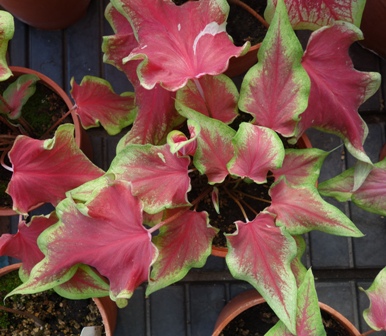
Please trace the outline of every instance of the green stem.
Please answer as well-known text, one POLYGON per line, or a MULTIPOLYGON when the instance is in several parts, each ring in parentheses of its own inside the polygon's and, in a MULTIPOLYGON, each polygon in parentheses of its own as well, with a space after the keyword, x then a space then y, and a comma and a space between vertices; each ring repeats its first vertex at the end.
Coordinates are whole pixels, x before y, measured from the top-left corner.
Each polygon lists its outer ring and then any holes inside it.
POLYGON ((244 217, 246 222, 249 222, 249 220, 245 210, 243 206, 239 200, 226 188, 223 188, 225 192, 229 195, 239 207, 244 217))
POLYGON ((238 190, 235 190, 235 192, 239 193, 239 194, 252 199, 263 202, 270 204, 273 203, 269 200, 266 200, 266 199, 251 195, 238 190))

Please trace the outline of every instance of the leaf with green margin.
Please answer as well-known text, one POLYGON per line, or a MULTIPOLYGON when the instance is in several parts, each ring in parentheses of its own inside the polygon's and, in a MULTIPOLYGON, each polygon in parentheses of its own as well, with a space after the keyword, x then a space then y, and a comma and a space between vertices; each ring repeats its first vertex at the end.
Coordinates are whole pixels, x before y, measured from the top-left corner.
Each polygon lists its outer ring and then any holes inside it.
POLYGON ((370 301, 370 306, 363 312, 363 316, 367 324, 374 330, 378 331, 382 330, 386 330, 386 322, 385 318, 386 314, 386 266, 377 275, 369 289, 365 290, 361 289, 365 292, 368 297, 370 301))
POLYGON ((303 265, 302 260, 301 260, 303 256, 307 246, 303 236, 299 235, 296 235, 292 237, 295 239, 297 246, 297 254, 293 261, 292 260, 291 267, 292 271, 295 276, 297 284, 298 288, 304 280, 305 275, 307 271, 306 267, 303 265))
POLYGON ((259 62, 248 71, 243 80, 240 93, 239 108, 243 111, 250 113, 255 117, 254 123, 272 129, 286 137, 294 136, 301 115, 307 107, 310 88, 310 79, 300 63, 303 53, 302 47, 288 20, 285 5, 280 1, 276 9, 275 16, 258 53, 259 62))
POLYGON ((11 196, 13 200, 13 206, 16 211, 25 214, 34 206, 43 202, 48 202, 55 205, 65 198, 65 193, 70 190, 79 186, 86 182, 102 176, 104 172, 90 161, 77 145, 74 138, 74 124, 61 124, 56 131, 54 138, 45 140, 39 140, 30 138, 26 136, 19 136, 15 141, 13 147, 9 153, 9 157, 13 167, 13 172, 11 180, 6 190, 11 196), (42 187, 44 187, 44 192, 40 192, 42 187), (24 150, 28 147, 28 151, 24 150))
POLYGON ((44 255, 38 247, 37 241, 38 237, 43 231, 57 222, 58 220, 54 212, 47 216, 33 216, 29 224, 24 221, 19 222, 17 234, 2 234, 0 238, 0 255, 11 257, 21 260, 22 264, 19 273, 22 281, 26 281, 33 267, 44 258, 44 255))
POLYGON ((237 105, 239 94, 237 87, 231 79, 225 75, 211 76, 207 75, 197 79, 188 81, 188 82, 184 87, 177 91, 176 99, 182 104, 209 117, 219 120, 229 125, 238 115, 238 109, 237 105))
POLYGON ((137 71, 142 86, 147 89, 151 89, 158 83, 168 90, 175 91, 185 86, 189 79, 198 78, 206 74, 215 75, 223 73, 227 68, 231 57, 237 57, 245 53, 250 44, 246 43, 241 47, 236 47, 225 29, 229 8, 228 2, 221 0, 189 1, 182 6, 177 6, 171 1, 155 0, 113 0, 112 2, 115 8, 129 19, 140 45, 133 49, 129 55, 123 59, 124 63, 133 60, 142 60, 137 71))
POLYGON ((117 153, 127 145, 130 144, 144 144, 148 143, 156 145, 160 145, 164 144, 168 133, 183 123, 186 120, 178 114, 175 108, 175 93, 168 91, 157 85, 152 90, 148 90, 140 86, 136 87, 135 93, 136 95, 136 103, 138 107, 137 116, 130 130, 119 142, 116 151, 117 153))
POLYGON ((283 144, 276 132, 267 128, 243 122, 239 125, 239 129, 233 138, 232 143, 235 149, 235 156, 227 163, 228 171, 232 174, 243 178, 247 177, 257 183, 266 183, 268 172, 278 168, 282 165, 285 151, 283 144))
POLYGON ((23 106, 27 103, 28 99, 35 93, 36 89, 36 84, 39 80, 38 76, 34 74, 24 74, 19 77, 6 88, 2 95, 7 104, 5 106, 4 102, 0 101, 0 114, 6 114, 9 119, 18 119, 21 115, 23 106))
POLYGON ((12 15, 8 12, 0 9, 0 81, 4 81, 8 79, 12 74, 12 73, 8 66, 7 61, 7 56, 8 42, 13 38, 14 32, 14 19, 12 15))
POLYGON ((96 197, 86 204, 77 204, 72 200, 66 197, 57 207, 59 222, 46 230, 39 236, 38 245, 46 257, 34 267, 27 282, 21 285, 13 294, 20 293, 32 293, 59 285, 71 279, 81 263, 93 267, 110 282, 110 297, 123 307, 136 289, 142 283, 148 280, 151 265, 157 257, 158 253, 156 248, 151 242, 151 235, 142 224, 142 206, 140 201, 132 195, 130 183, 122 181, 114 181, 100 192, 96 197))
POLYGON ((167 143, 170 147, 171 153, 175 154, 176 153, 183 156, 188 155, 193 156, 195 152, 197 147, 197 143, 196 139, 201 130, 199 124, 193 120, 187 120, 187 126, 190 133, 190 138, 188 139, 185 134, 178 130, 174 130, 169 133, 167 137, 167 143))
POLYGON ((361 186, 357 190, 353 191, 354 187, 354 183, 355 167, 351 168, 345 171, 341 174, 333 178, 323 182, 318 187, 319 191, 322 195, 336 198, 340 202, 350 200, 359 207, 370 212, 382 215, 386 215, 386 158, 381 161, 376 163, 361 186))
POLYGON ((236 222, 237 230, 233 235, 226 235, 227 240, 228 252, 226 258, 226 262, 233 277, 249 282, 264 298, 277 315, 293 333, 295 332, 296 318, 297 285, 295 277, 291 269, 291 263, 296 255, 296 243, 285 228, 276 226, 274 220, 274 215, 267 212, 261 212, 253 221, 246 223, 239 221, 236 222))
POLYGON ((79 116, 83 127, 86 129, 101 126, 106 130, 109 135, 116 135, 124 128, 132 124, 136 116, 137 109, 134 100, 134 93, 130 92, 126 92, 119 95, 115 93, 111 85, 104 79, 93 76, 84 76, 79 86, 72 77, 71 81, 71 93, 76 105, 76 112, 79 116))
MULTIPOLYGON (((322 336, 326 335, 320 310, 312 272, 310 268, 306 273, 303 283, 300 286, 298 291, 297 310, 296 335, 301 336, 322 336)), ((267 332, 264 336, 290 336, 292 335, 281 320, 276 325, 267 332)))
POLYGON ((154 237, 153 242, 159 250, 159 256, 153 265, 150 280, 146 292, 147 295, 176 282, 182 279, 188 272, 192 268, 199 268, 203 266, 211 252, 212 241, 215 235, 217 230, 209 225, 209 220, 207 212, 198 212, 189 210, 189 208, 180 208, 178 209, 168 210, 165 220, 167 224, 162 226, 158 235, 154 237))
MULTIPOLYGON (((294 29, 300 29, 315 30, 321 27, 334 24, 334 22, 340 20, 352 23, 359 27, 362 17, 363 10, 365 6, 366 0, 343 1, 339 0, 284 0, 287 7, 291 24, 294 29)), ((274 13, 277 0, 268 0, 266 9, 264 13, 265 18, 269 23, 272 19, 274 13)))
POLYGON ((53 288, 55 291, 57 293, 63 297, 70 299, 82 299, 109 296, 109 285, 106 279, 104 278, 95 270, 87 265, 79 264, 76 273, 67 281, 53 288))
POLYGON ((286 149, 284 160, 282 167, 276 169, 272 169, 272 173, 277 181, 280 177, 284 176, 287 182, 293 185, 308 185, 315 186, 319 177, 321 167, 328 153, 319 149, 314 148, 308 149, 286 149))
POLYGON ((227 167, 228 162, 232 159, 234 152, 232 141, 236 131, 224 123, 218 120, 210 118, 183 105, 178 101, 176 101, 176 107, 180 114, 187 118, 196 122, 200 128, 200 132, 197 137, 197 148, 194 155, 193 160, 194 165, 201 174, 205 174, 208 178, 209 184, 221 183, 229 173, 227 167))
POLYGON ((286 227, 289 232, 294 235, 303 234, 312 230, 316 230, 340 236, 359 237, 364 236, 349 218, 337 208, 323 200, 317 190, 316 186, 294 185, 288 184, 285 178, 281 178, 270 188, 270 194, 272 201, 271 205, 266 210, 277 215, 276 221, 277 225, 286 227))
POLYGON ((188 169, 190 162, 190 158, 185 156, 183 158, 171 153, 169 145, 155 146, 149 144, 145 145, 137 145, 128 145, 122 150, 117 155, 112 162, 110 167, 107 173, 111 173, 115 175, 117 180, 123 180, 131 182, 133 195, 141 199, 145 211, 150 214, 155 214, 167 208, 171 208, 189 205, 187 194, 191 187, 188 173, 188 169))
POLYGON ((372 164, 364 150, 363 143, 368 133, 368 128, 358 112, 358 107, 377 91, 381 82, 380 74, 373 72, 362 72, 355 69, 348 52, 351 44, 364 37, 361 31, 352 24, 340 21, 331 26, 321 28, 312 33, 302 60, 302 65, 311 79, 311 89, 307 108, 302 115, 296 137, 300 137, 308 128, 316 128, 336 135, 342 138, 348 151, 357 159, 372 164))

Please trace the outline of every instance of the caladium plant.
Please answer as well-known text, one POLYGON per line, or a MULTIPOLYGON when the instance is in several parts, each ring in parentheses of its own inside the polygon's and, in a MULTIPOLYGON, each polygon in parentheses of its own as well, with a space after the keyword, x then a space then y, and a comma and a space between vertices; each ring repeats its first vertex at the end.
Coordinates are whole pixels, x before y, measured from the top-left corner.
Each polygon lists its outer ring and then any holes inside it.
MULTIPOLYGON (((248 282, 260 292, 281 320, 271 331, 271 335, 322 335, 323 331, 312 274, 300 263, 304 245, 303 234, 315 230, 335 235, 358 237, 363 235, 346 215, 323 199, 321 195, 337 196, 341 200, 350 200, 366 210, 384 214, 386 209, 384 194, 384 162, 372 164, 363 147, 368 128, 358 113, 358 107, 376 91, 380 84, 380 74, 356 71, 348 54, 349 45, 363 37, 358 27, 365 1, 322 0, 313 2, 304 0, 268 0, 266 14, 270 26, 258 53, 258 63, 244 75, 240 89, 224 74, 230 58, 242 56, 249 49, 249 42, 237 48, 225 30, 229 8, 226 0, 189 1, 179 7, 171 0, 112 0, 106 9, 106 17, 115 33, 103 39, 104 60, 124 72, 134 88, 134 93, 116 94, 105 80, 88 75, 79 85, 72 80, 72 93, 83 127, 103 126, 109 134, 115 134, 132 124, 117 146, 116 155, 107 171, 102 171, 87 160, 73 144, 70 127, 65 125, 58 129, 53 139, 42 141, 21 136, 9 155, 15 174, 8 189, 19 212, 26 214, 36 202, 51 202, 56 208, 49 218, 56 218, 37 238, 37 246, 42 253, 28 273, 23 284, 11 294, 31 293, 52 288, 69 297, 105 294, 104 280, 108 279, 110 296, 122 308, 140 284, 147 282, 147 295, 183 278, 191 268, 203 266, 211 252, 212 244, 220 229, 216 227, 220 217, 234 226, 234 230, 224 234, 228 250, 226 261, 233 276, 248 282), (358 161, 358 165, 331 181, 318 184, 319 172, 328 153, 316 148, 301 148, 295 144, 311 126, 335 134, 342 138, 348 150, 358 161), (294 31, 298 28, 314 30, 304 51, 294 31), (36 182, 50 184, 50 188, 36 194, 36 182), (35 155, 23 155, 27 146, 35 155), (35 162, 50 162, 45 166, 31 165, 35 162)), ((385 291, 382 285, 377 285, 375 292, 385 291)), ((11 245, 9 237, 0 244, 11 245)), ((27 230, 23 221, 19 232, 27 230)))

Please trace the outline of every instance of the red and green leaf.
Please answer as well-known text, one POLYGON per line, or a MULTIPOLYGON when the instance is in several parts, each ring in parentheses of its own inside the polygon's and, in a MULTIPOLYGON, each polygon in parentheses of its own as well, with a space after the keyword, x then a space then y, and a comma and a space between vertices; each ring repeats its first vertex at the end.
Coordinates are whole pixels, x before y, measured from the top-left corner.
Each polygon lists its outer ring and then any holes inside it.
POLYGON ((117 153, 128 144, 144 144, 148 143, 156 145, 161 145, 165 143, 168 133, 173 130, 176 126, 182 124, 185 119, 178 114, 175 108, 175 93, 168 91, 157 85, 152 90, 148 90, 141 87, 137 87, 136 92, 136 102, 138 109, 137 116, 131 129, 121 140, 117 148, 117 153))
POLYGON ((102 50, 104 52, 103 61, 114 66, 118 69, 124 72, 130 81, 135 87, 139 86, 139 80, 136 71, 140 61, 123 62, 123 60, 134 48, 138 47, 138 41, 137 41, 131 25, 127 18, 118 11, 111 2, 106 6, 105 15, 106 19, 111 26, 115 34, 113 35, 103 37, 102 50))
POLYGON ((75 203, 69 198, 62 201, 57 207, 59 222, 45 231, 39 238, 38 243, 45 257, 32 271, 29 279, 12 293, 30 293, 47 289, 66 282, 72 278, 81 263, 95 268, 100 274, 108 279, 110 284, 110 297, 117 301, 118 305, 123 306, 140 284, 148 280, 151 265, 157 257, 158 251, 151 242, 151 235, 142 224, 142 208, 140 200, 132 195, 130 184, 122 181, 115 181, 105 188, 87 204, 75 203))
POLYGON ((299 125, 299 137, 307 128, 314 127, 341 137, 351 154, 359 160, 371 163, 363 148, 363 144, 368 132, 367 126, 358 113, 359 106, 367 99, 376 92, 380 84, 380 74, 371 72, 361 72, 354 69, 353 64, 349 56, 348 50, 351 44, 362 37, 360 30, 353 25, 343 22, 338 22, 334 25, 322 28, 312 33, 302 60, 302 64, 311 79, 311 89, 308 107, 302 115, 299 125))
POLYGON ((58 127, 56 132, 54 138, 46 140, 38 140, 30 138, 26 136, 19 136, 14 143, 13 147, 9 154, 9 157, 13 167, 13 174, 7 189, 13 200, 13 206, 16 211, 25 214, 34 206, 43 202, 48 202, 55 205, 61 200, 65 198, 65 193, 70 190, 86 182, 103 175, 104 172, 92 163, 78 147, 74 139, 74 124, 65 124, 58 127), (43 187, 45 192, 40 192, 43 187), (24 150, 28 147, 28 151, 24 150))
POLYGON ((341 236, 359 237, 363 236, 355 225, 345 214, 335 207, 322 199, 317 190, 316 186, 292 185, 286 182, 285 178, 281 178, 270 188, 270 194, 272 202, 267 210, 277 215, 276 220, 277 225, 286 227, 289 232, 294 235, 302 234, 313 230, 317 230, 328 233, 341 236))
MULTIPOLYGON (((298 291, 297 302, 296 336, 322 336, 326 335, 318 302, 318 299, 315 287, 314 278, 311 269, 306 272, 304 280, 300 286, 298 291)), ((265 336, 290 336, 292 335, 281 320, 265 334, 265 336)))
POLYGON ((129 18, 140 45, 132 51, 123 62, 139 59, 143 60, 138 69, 141 85, 148 89, 152 88, 158 83, 168 90, 175 91, 184 86, 189 79, 198 78, 206 74, 213 75, 221 74, 227 69, 230 57, 239 57, 249 45, 235 47, 225 29, 226 21, 230 6, 223 0, 193 1, 188 2, 182 6, 176 6, 172 1, 156 0, 113 0, 113 5, 123 14, 129 18))
POLYGON ((370 306, 363 312, 363 316, 367 324, 374 330, 378 331, 382 330, 386 330, 386 318, 385 320, 386 312, 386 268, 383 268, 376 277, 373 283, 370 288, 364 291, 367 295, 370 301, 370 306))
POLYGON ((284 148, 282 142, 277 134, 270 129, 243 122, 241 123, 237 132, 232 140, 233 145, 235 149, 235 155, 227 165, 230 174, 238 176, 243 178, 247 177, 257 183, 265 183, 268 172, 281 166, 284 158, 284 148))
POLYGON ((39 77, 33 74, 24 74, 19 77, 12 83, 5 90, 2 95, 7 104, 0 101, 0 113, 6 114, 11 119, 16 119, 20 117, 22 109, 25 104, 31 96, 35 93, 36 87, 36 82, 39 81, 39 77))
POLYGON ((159 251, 159 256, 153 265, 149 284, 146 293, 150 294, 182 279, 188 272, 193 267, 199 268, 204 266, 207 258, 211 253, 211 248, 212 242, 217 230, 210 226, 207 212, 198 212, 189 210, 185 208, 179 208, 168 212, 168 214, 164 220, 168 223, 161 227, 159 234, 154 239, 154 243, 159 251))
POLYGON ((197 79, 188 81, 187 85, 177 91, 177 96, 176 98, 181 104, 186 106, 207 116, 221 121, 229 125, 238 115, 238 109, 237 105, 239 94, 236 86, 231 79, 224 75, 214 76, 207 75, 197 79))
POLYGON ((376 163, 363 183, 358 189, 354 191, 354 181, 355 169, 351 168, 339 175, 320 184, 318 188, 320 193, 325 196, 335 197, 338 201, 344 201, 351 200, 353 203, 367 211, 382 215, 386 215, 386 158, 383 161, 376 163))
POLYGON ((132 124, 136 115, 136 107, 134 103, 134 93, 126 92, 120 95, 116 94, 109 83, 103 79, 92 76, 85 76, 79 86, 72 78, 71 83, 72 88, 71 93, 76 105, 76 112, 79 116, 84 128, 87 129, 101 125, 110 135, 116 135, 125 127, 132 124))
POLYGON ((254 124, 270 128, 287 137, 293 136, 301 115, 307 107, 310 88, 310 82, 306 72, 301 65, 301 59, 303 52, 302 48, 288 20, 284 4, 280 1, 271 25, 258 53, 259 62, 246 73, 241 88, 239 105, 240 109, 251 114, 255 117, 254 124))
POLYGON ((197 143, 196 139, 201 130, 199 125, 193 120, 188 120, 187 124, 190 134, 190 138, 188 139, 185 134, 178 130, 174 130, 169 133, 167 137, 167 142, 170 147, 171 153, 178 153, 178 155, 186 156, 185 155, 193 156, 195 152, 197 147, 197 143))
MULTIPOLYGON (((331 25, 336 21, 344 21, 352 23, 359 27, 361 21, 362 15, 366 0, 343 1, 339 0, 315 0, 311 1, 307 0, 284 0, 287 7, 291 24, 296 29, 301 29, 314 30, 324 26, 331 25)), ((268 0, 267 7, 264 16, 269 23, 273 17, 277 0, 268 0)))
POLYGON ((171 153, 169 145, 155 146, 149 145, 128 145, 115 157, 108 172, 114 174, 117 180, 123 180, 131 182, 133 195, 137 196, 143 203, 145 211, 151 214, 157 213, 167 208, 179 207, 189 204, 187 197, 187 193, 190 189, 190 179, 188 173, 188 168, 190 161, 190 157, 182 157, 171 153))
POLYGON ((283 165, 280 168, 272 169, 273 174, 277 180, 284 175, 287 182, 293 185, 316 185, 320 172, 321 167, 328 153, 313 147, 312 149, 286 149, 283 165))
POLYGON ((16 234, 3 234, 0 238, 0 254, 18 259, 22 261, 22 265, 20 271, 20 275, 24 281, 27 279, 33 267, 45 257, 38 247, 37 240, 38 236, 46 229, 56 223, 59 220, 53 212, 48 217, 42 216, 36 216, 32 217, 31 222, 28 224, 24 221, 19 222, 18 226, 18 230, 16 234))
POLYGON ((226 257, 226 261, 231 272, 234 277, 248 282, 257 289, 277 315, 291 331, 295 333, 296 313, 297 289, 295 277, 291 270, 291 263, 296 255, 296 243, 286 230, 275 225, 273 214, 261 212, 253 221, 246 223, 240 221, 236 222, 237 230, 235 234, 226 236, 229 250, 226 257))
POLYGON ((177 100, 176 107, 180 114, 187 118, 196 122, 200 128, 200 132, 197 136, 197 147, 193 159, 194 166, 197 168, 200 173, 206 175, 210 184, 221 183, 229 173, 227 167, 228 162, 231 160, 234 154, 232 139, 236 132, 230 127, 224 123, 218 120, 210 118, 181 104, 177 100))
POLYGON ((12 73, 8 66, 6 57, 7 55, 8 42, 11 40, 14 34, 14 20, 12 15, 8 11, 1 10, 0 13, 0 81, 4 81, 8 79, 12 74, 12 73))

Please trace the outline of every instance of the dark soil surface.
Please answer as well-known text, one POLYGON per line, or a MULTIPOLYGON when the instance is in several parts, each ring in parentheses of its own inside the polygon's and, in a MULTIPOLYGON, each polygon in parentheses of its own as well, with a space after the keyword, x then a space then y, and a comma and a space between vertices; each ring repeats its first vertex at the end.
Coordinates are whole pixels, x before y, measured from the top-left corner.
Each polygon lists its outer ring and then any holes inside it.
MULTIPOLYGON (((11 313, 0 310, 0 336, 21 335, 35 336, 40 335, 80 335, 82 328, 86 326, 103 326, 102 319, 96 306, 91 299, 85 300, 68 300, 61 297, 52 291, 47 291, 42 293, 27 295, 16 295, 9 298, 5 301, 5 306, 16 310, 33 314, 42 322, 42 326, 31 318, 21 315, 11 313)), ((0 304, 3 304, 3 298, 19 281, 17 272, 11 272, 0 279, 0 304)))

